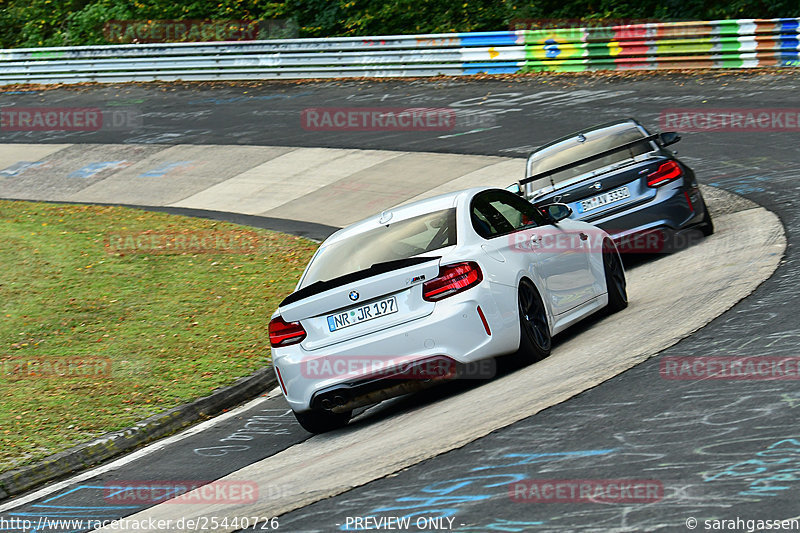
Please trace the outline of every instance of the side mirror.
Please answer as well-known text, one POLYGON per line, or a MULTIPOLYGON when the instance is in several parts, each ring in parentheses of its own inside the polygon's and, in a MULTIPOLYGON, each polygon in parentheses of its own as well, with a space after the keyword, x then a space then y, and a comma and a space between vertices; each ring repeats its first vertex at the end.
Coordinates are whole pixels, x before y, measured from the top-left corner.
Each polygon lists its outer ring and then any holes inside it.
POLYGON ((545 205, 540 208, 542 212, 550 222, 555 223, 567 218, 571 215, 573 211, 568 205, 561 203, 554 203, 545 205))
POLYGON ((513 183, 505 188, 505 190, 512 192, 512 193, 520 196, 524 195, 521 187, 519 183, 513 183))
POLYGON ((680 135, 676 132, 664 132, 659 134, 659 143, 662 147, 674 144, 681 140, 680 135))

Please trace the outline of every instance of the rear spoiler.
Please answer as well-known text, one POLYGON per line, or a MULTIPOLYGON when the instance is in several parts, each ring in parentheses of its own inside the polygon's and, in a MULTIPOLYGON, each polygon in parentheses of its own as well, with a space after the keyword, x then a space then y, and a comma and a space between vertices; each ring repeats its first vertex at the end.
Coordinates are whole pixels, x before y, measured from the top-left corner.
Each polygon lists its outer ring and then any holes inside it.
POLYGON ((441 256, 425 256, 421 257, 414 257, 377 263, 366 269, 343 275, 333 279, 324 281, 318 281, 299 290, 289 295, 279 304, 279 308, 320 293, 368 278, 373 276, 432 261, 441 259, 441 256))
MULTIPOLYGON (((527 177, 519 181, 520 186, 542 178, 580 165, 632 147, 640 143, 653 141, 659 137, 659 134, 654 134, 621 145, 589 156, 538 174, 527 177)), ((551 185, 555 185, 551 180, 551 185)))

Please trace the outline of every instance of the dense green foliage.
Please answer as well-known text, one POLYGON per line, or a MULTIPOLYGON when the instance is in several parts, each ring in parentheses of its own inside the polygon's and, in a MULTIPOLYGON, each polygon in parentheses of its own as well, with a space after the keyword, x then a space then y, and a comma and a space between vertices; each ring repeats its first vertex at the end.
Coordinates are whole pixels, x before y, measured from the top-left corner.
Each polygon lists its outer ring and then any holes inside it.
POLYGON ((520 19, 580 19, 598 21, 612 19, 705 20, 735 18, 766 18, 799 16, 800 12, 799 0, 474 0, 395 0, 391 2, 376 0, 295 0, 273 1, 251 0, 133 0, 0 0, 0 48, 94 44, 108 43, 102 29, 106 22, 117 20, 247 20, 286 19, 297 22, 301 36, 375 35, 464 31, 486 31, 508 29, 512 21, 520 19))

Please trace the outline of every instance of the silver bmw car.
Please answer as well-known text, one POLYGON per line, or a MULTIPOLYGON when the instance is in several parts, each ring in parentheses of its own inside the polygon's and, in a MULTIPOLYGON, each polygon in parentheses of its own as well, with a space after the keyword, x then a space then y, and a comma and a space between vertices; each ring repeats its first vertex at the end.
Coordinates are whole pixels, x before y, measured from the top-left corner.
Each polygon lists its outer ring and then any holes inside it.
POLYGON ((477 187, 396 207, 340 230, 324 241, 305 269, 295 291, 280 304, 269 325, 273 363, 281 389, 301 425, 313 434, 346 425, 355 409, 457 376, 459 367, 509 354, 525 363, 540 360, 551 352, 551 337, 583 318, 602 309, 617 311, 627 306, 626 277, 617 249, 607 233, 587 223, 570 219, 571 209, 564 204, 551 204, 541 209, 507 190, 477 187))

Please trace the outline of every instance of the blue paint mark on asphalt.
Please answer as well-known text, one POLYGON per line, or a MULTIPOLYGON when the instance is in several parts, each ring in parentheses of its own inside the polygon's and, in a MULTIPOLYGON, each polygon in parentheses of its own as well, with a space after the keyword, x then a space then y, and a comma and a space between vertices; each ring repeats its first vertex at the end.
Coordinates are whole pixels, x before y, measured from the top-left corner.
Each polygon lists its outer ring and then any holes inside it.
MULTIPOLYGON (((418 495, 397 497, 394 501, 397 505, 375 508, 362 515, 372 517, 377 513, 402 510, 412 511, 397 520, 409 519, 416 516, 439 517, 446 518, 454 516, 458 511, 458 504, 485 501, 496 496, 497 487, 507 487, 511 484, 529 478, 525 472, 513 472, 510 473, 477 475, 435 482, 420 489, 418 495), (453 494, 462 489, 476 484, 483 489, 495 489, 476 494, 453 494)), ((617 449, 595 449, 561 452, 536 453, 530 454, 517 453, 505 454, 502 458, 515 460, 512 463, 475 467, 469 471, 474 472, 541 463, 565 458, 590 457, 614 453, 617 449)), ((357 531, 362 529, 342 524, 339 529, 345 531, 357 531)), ((509 531, 522 531, 517 528, 509 531)))
POLYGON ((147 178, 154 177, 162 177, 169 173, 173 170, 181 168, 191 167, 193 162, 191 161, 180 161, 172 163, 166 164, 156 168, 143 173, 138 176, 147 178))
POLYGON ((35 162, 21 161, 17 163, 0 171, 0 176, 8 177, 12 177, 17 176, 23 173, 28 169, 35 168, 44 164, 46 162, 35 162))
POLYGON ((743 194, 755 192, 762 192, 766 190, 762 187, 758 186, 762 182, 766 182, 770 180, 766 177, 755 175, 751 175, 727 179, 723 181, 716 181, 709 184, 712 186, 720 187, 729 189, 739 194, 743 194))
POLYGON ((113 161, 93 163, 83 167, 67 175, 68 178, 79 178, 88 179, 106 170, 123 168, 128 166, 128 162, 124 160, 119 161, 113 161))
MULTIPOLYGON (((538 453, 532 454, 507 454, 502 457, 509 458, 524 458, 523 460, 501 466, 505 467, 532 464, 544 462, 554 459, 568 457, 585 457, 610 454, 616 451, 616 449, 600 449, 598 450, 583 450, 564 452, 538 453)), ((477 471, 498 468, 497 466, 474 467, 471 471, 477 471)))

